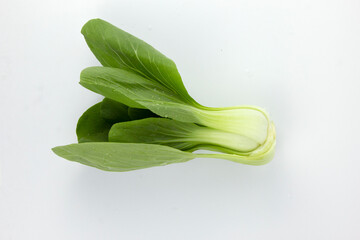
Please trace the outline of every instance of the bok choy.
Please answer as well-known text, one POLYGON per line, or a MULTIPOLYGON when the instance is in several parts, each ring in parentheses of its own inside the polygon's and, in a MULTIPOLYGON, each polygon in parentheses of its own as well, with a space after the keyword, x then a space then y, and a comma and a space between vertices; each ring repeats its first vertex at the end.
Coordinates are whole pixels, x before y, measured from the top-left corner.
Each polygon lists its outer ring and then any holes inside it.
POLYGON ((89 108, 79 119, 76 131, 79 143, 56 147, 52 149, 56 154, 66 159, 108 171, 126 171, 187 161, 196 158, 217 158, 250 165, 261 165, 267 163, 273 158, 275 145, 275 128, 268 115, 263 109, 252 106, 242 106, 219 108, 206 107, 195 101, 188 93, 184 85, 174 62, 146 43, 126 32, 100 19, 93 19, 86 23, 81 30, 90 49, 102 65, 101 67, 90 67, 83 70, 80 76, 80 85, 105 97, 103 101, 89 108), (200 149, 210 150, 212 153, 194 153, 200 149))

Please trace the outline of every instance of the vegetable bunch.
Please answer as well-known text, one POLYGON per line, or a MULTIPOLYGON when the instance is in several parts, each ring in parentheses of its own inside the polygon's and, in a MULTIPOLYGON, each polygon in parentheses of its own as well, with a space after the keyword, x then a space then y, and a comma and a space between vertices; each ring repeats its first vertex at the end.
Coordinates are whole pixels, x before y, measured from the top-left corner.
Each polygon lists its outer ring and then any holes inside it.
POLYGON ((251 106, 243 106, 220 108, 205 107, 196 102, 187 92, 174 62, 146 43, 109 23, 99 19, 93 19, 86 23, 81 30, 90 49, 103 66, 87 68, 81 72, 80 83, 84 87, 105 97, 103 101, 89 108, 79 119, 76 131, 79 143, 56 147, 52 149, 56 154, 66 159, 108 171, 126 171, 187 161, 199 157, 224 159, 240 163, 254 165, 261 165, 270 161, 273 156, 275 144, 275 129, 266 112, 260 108, 251 106), (194 153, 198 148, 213 151, 212 153, 194 153))

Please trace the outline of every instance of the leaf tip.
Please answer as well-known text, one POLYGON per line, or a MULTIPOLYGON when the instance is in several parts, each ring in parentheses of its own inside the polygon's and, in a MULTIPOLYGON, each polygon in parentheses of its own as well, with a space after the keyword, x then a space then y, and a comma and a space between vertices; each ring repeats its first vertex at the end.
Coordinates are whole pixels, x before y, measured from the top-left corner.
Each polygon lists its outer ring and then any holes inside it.
POLYGON ((57 147, 55 147, 51 148, 52 152, 56 155, 60 157, 62 157, 61 151, 58 145, 57 147))
POLYGON ((107 22, 99 18, 93 18, 95 19, 91 19, 84 24, 81 30, 81 35, 82 33, 85 37, 87 34, 87 30, 89 27, 93 27, 93 26, 98 24, 107 23, 107 22))

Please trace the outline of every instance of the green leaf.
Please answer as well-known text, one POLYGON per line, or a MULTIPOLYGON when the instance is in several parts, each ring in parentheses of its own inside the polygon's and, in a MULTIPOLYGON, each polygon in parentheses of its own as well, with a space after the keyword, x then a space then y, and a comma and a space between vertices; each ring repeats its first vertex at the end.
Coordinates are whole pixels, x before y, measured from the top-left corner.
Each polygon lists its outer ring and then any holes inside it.
POLYGON ((198 143, 199 139, 195 139, 192 135, 199 127, 194 124, 190 123, 181 122, 169 119, 161 118, 145 118, 147 119, 136 120, 124 123, 116 123, 111 129, 109 133, 109 141, 114 142, 139 143, 145 143, 166 145, 175 148, 182 150, 188 150, 195 147, 198 143))
POLYGON ((77 137, 79 143, 86 142, 104 142, 108 141, 108 134, 112 124, 101 117, 100 112, 101 107, 102 103, 100 102, 91 107, 82 115, 78 121, 76 131, 77 137))
POLYGON ((200 122, 196 112, 202 111, 186 103, 175 93, 158 83, 142 77, 136 74, 121 69, 105 67, 91 67, 83 70, 80 76, 80 84, 86 88, 102 95, 106 97, 125 104, 132 108, 143 108, 148 109, 159 116, 171 118, 181 121, 188 122, 200 122))
POLYGON ((175 63, 150 45, 128 33, 101 19, 92 19, 85 24, 81 31, 89 47, 101 64, 106 67, 111 67, 124 69, 141 75, 144 77, 162 84, 180 95, 186 101, 190 103, 196 104, 186 90, 176 66, 175 63))
POLYGON ((105 67, 91 67, 83 70, 80 76, 80 84, 86 88, 113 100, 120 102, 132 108, 147 108, 137 102, 144 100, 151 101, 172 102, 185 104, 178 95, 159 83, 152 81, 134 73, 121 69, 105 67))
POLYGON ((112 100, 108 98, 104 98, 101 104, 100 113, 101 117, 109 122, 114 123, 127 121, 131 120, 128 114, 128 106, 125 105, 119 102, 112 100))
POLYGON ((240 135, 214 129, 190 123, 182 122, 170 119, 160 118, 148 118, 140 120, 120 123, 113 125, 109 133, 109 141, 114 142, 123 142, 146 143, 166 145, 177 149, 190 151, 198 146, 205 145, 207 149, 215 150, 219 150, 226 153, 236 153, 241 155, 254 150, 259 146, 256 142, 240 135))
POLYGON ((82 143, 78 144, 72 144, 64 146, 59 146, 52 149, 55 154, 68 160, 77 162, 104 170, 109 171, 117 171, 121 172, 157 166, 161 166, 173 163, 179 163, 188 161, 196 157, 196 155, 191 153, 181 151, 170 147, 151 144, 129 143, 82 143))

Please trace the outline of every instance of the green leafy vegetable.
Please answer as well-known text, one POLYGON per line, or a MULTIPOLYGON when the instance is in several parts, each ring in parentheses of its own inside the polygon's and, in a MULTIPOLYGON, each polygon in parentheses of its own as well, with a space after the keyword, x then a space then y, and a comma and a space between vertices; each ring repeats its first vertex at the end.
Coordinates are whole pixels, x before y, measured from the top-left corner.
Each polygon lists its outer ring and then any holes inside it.
POLYGON ((186 90, 174 62, 146 43, 106 22, 99 19, 94 19, 85 24, 82 31, 86 41, 92 51, 104 67, 92 67, 84 69, 80 76, 80 84, 86 88, 104 96, 104 100, 92 107, 83 114, 79 120, 77 130, 79 144, 74 144, 53 148, 54 152, 61 157, 105 170, 114 171, 125 171, 186 161, 198 157, 210 157, 224 159, 240 163, 255 165, 265 164, 273 158, 275 144, 275 129, 266 112, 260 108, 252 106, 243 106, 220 108, 212 108, 203 106, 195 101, 186 90), (200 149, 205 149, 221 153, 197 154, 192 152, 200 149))

